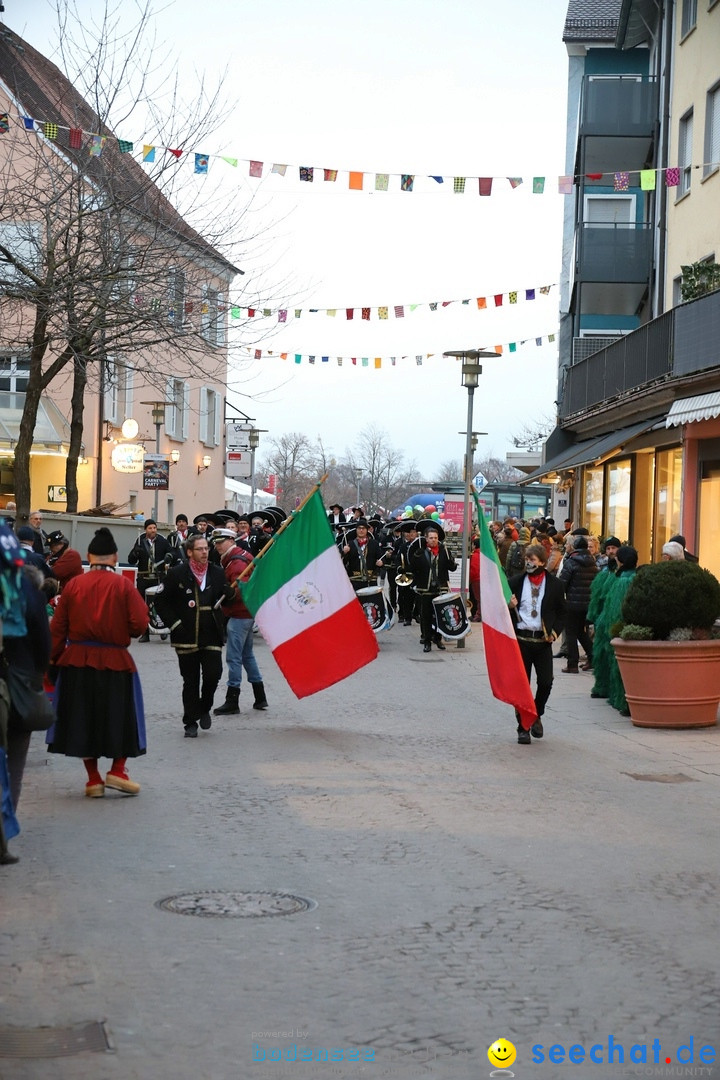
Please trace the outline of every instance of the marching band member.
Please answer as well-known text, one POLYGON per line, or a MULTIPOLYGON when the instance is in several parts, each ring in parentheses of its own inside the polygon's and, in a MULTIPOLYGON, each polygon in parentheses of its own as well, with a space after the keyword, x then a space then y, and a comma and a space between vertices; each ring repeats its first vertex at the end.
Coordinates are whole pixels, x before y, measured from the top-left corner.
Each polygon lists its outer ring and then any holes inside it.
POLYGON ((456 570, 456 562, 444 543, 445 533, 441 526, 430 518, 417 522, 418 531, 421 535, 415 540, 409 553, 409 564, 414 577, 414 587, 420 599, 420 617, 421 641, 424 652, 430 652, 433 640, 439 650, 444 651, 445 647, 440 634, 433 627, 434 608, 432 603, 433 598, 449 591, 449 572, 456 570))
POLYGON ((374 582, 377 576, 377 569, 383 565, 380 556, 380 550, 376 540, 368 532, 368 521, 364 518, 359 518, 355 524, 354 536, 349 532, 345 543, 341 550, 345 566, 355 591, 367 587, 374 582))

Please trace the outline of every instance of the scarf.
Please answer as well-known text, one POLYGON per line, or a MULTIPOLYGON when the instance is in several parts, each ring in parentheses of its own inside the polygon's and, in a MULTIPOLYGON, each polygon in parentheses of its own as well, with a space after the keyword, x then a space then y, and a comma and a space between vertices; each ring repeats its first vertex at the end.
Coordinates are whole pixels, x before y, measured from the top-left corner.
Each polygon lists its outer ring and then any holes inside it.
POLYGON ((188 564, 192 573, 196 580, 200 588, 202 588, 202 584, 207 572, 208 564, 201 564, 189 557, 188 564))

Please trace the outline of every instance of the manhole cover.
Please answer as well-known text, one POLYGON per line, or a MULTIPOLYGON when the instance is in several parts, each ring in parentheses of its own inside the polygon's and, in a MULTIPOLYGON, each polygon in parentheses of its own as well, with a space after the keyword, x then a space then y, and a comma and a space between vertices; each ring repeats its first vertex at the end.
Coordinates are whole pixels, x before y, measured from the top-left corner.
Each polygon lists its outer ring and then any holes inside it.
POLYGON ((161 910, 183 915, 226 918, 248 918, 294 914, 314 909, 318 905, 313 900, 289 894, 273 892, 241 892, 217 890, 181 894, 169 897, 156 902, 155 906, 161 910))
POLYGON ((693 778, 681 773, 673 774, 649 774, 627 773, 624 774, 634 779, 641 781, 664 783, 698 782, 693 778))
POLYGON ((0 1028, 0 1058, 50 1058, 75 1055, 86 1051, 104 1052, 115 1049, 105 1022, 88 1022, 67 1027, 53 1028, 20 1028, 16 1027, 0 1028))

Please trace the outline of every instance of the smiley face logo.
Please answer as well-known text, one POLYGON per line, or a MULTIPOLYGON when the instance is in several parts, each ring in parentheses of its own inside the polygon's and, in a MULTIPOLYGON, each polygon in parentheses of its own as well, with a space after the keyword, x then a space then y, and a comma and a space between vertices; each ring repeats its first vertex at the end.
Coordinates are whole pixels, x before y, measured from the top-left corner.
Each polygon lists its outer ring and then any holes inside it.
POLYGON ((516 1049, 514 1045, 506 1039, 500 1038, 495 1041, 488 1049, 488 1059, 491 1065, 500 1068, 505 1068, 510 1066, 516 1061, 516 1049))

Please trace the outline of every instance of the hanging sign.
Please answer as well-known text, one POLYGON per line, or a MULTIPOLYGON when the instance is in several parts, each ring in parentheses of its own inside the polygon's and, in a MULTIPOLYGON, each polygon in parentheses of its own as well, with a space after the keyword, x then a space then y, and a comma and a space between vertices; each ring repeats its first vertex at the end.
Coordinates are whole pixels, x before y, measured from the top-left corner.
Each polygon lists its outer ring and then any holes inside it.
POLYGON ((226 454, 226 461, 225 472, 228 477, 237 480, 250 479, 252 474, 252 453, 233 450, 228 450, 226 454))
POLYGON ((145 454, 143 464, 143 489, 156 490, 169 490, 169 478, 170 462, 164 455, 158 454, 145 454))
POLYGON ((138 473, 143 471, 143 465, 144 448, 141 444, 127 443, 122 443, 114 447, 111 456, 111 464, 113 469, 121 473, 138 473))
POLYGON ((226 423, 226 446, 228 450, 249 451, 250 447, 249 437, 250 431, 254 429, 252 424, 233 422, 226 423))

